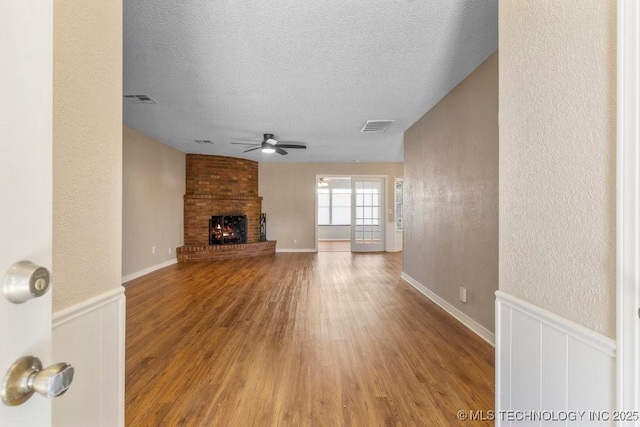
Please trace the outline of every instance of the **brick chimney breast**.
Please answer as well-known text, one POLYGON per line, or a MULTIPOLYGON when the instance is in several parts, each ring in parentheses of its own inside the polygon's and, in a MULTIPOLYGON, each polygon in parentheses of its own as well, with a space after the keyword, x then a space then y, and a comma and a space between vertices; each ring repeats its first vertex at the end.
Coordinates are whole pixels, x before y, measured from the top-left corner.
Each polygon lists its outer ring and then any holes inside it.
POLYGON ((203 259, 236 257, 260 255, 275 252, 275 242, 260 242, 260 219, 262 199, 258 194, 258 162, 230 157, 191 154, 186 155, 186 193, 184 197, 184 247, 178 249, 178 261, 182 262, 203 259), (228 245, 235 247, 218 249, 209 247, 209 221, 213 215, 247 215, 247 245, 228 245), (255 248, 252 244, 259 244, 255 248))

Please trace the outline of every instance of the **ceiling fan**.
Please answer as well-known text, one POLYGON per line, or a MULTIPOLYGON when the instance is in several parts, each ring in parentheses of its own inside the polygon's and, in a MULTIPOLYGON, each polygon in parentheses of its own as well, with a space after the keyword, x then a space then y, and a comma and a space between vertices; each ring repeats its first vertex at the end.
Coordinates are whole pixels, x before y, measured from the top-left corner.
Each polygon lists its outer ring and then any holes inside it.
POLYGON ((244 153, 260 149, 264 153, 271 154, 275 152, 281 155, 286 155, 289 153, 283 149, 285 148, 290 149, 306 149, 306 145, 300 143, 287 141, 277 141, 272 134, 266 132, 263 136, 263 141, 260 143, 247 143, 233 142, 230 144, 253 146, 253 147, 242 152, 244 153))

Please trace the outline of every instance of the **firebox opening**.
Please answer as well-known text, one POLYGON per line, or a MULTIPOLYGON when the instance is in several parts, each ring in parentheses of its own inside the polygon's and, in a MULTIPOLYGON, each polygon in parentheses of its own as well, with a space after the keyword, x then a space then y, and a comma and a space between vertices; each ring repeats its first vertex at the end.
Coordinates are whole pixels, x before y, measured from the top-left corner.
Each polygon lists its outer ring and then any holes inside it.
POLYGON ((246 231, 247 219, 246 215, 228 215, 224 216, 212 216, 209 225, 209 244, 213 245, 222 244, 243 244, 247 243, 247 235, 246 231))

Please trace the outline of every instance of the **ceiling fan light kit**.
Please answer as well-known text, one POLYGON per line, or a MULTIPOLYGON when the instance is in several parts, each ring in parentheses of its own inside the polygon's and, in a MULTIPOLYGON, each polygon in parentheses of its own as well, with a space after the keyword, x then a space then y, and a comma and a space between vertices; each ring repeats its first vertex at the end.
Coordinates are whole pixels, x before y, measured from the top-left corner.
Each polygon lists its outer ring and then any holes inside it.
POLYGON ((276 152, 276 150, 273 145, 275 145, 276 144, 272 144, 267 141, 266 141, 261 144, 261 150, 262 152, 267 154, 271 154, 276 152))
POLYGON ((273 134, 265 133, 263 135, 263 139, 261 143, 249 144, 236 142, 232 142, 232 144, 239 145, 248 145, 255 146, 242 152, 245 153, 257 150, 261 150, 262 153, 270 154, 277 153, 281 155, 286 155, 289 153, 282 148, 295 149, 306 149, 306 145, 301 143, 295 142, 284 142, 286 143, 279 142, 275 139, 273 134))

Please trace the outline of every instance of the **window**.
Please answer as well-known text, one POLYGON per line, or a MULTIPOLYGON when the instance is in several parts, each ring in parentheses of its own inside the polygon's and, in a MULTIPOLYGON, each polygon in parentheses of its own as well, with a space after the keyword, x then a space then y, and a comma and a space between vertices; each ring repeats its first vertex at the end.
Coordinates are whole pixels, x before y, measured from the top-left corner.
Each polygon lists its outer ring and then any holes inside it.
POLYGON ((398 231, 403 230, 403 177, 395 177, 395 210, 396 230, 398 231))
POLYGON ((356 225, 379 226, 380 210, 381 203, 379 183, 363 182, 358 182, 356 190, 356 225))
POLYGON ((332 189, 331 206, 331 225, 351 225, 351 189, 332 189))
POLYGON ((335 188, 318 188, 318 225, 351 225, 351 189, 335 188))
POLYGON ((331 207, 330 194, 330 189, 326 188, 318 188, 318 225, 331 225, 331 218, 330 211, 331 207))

